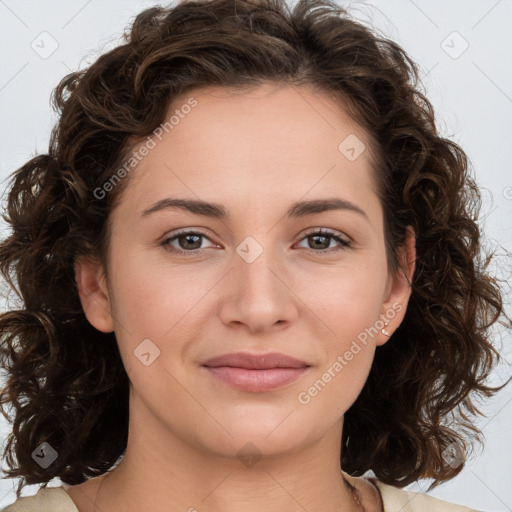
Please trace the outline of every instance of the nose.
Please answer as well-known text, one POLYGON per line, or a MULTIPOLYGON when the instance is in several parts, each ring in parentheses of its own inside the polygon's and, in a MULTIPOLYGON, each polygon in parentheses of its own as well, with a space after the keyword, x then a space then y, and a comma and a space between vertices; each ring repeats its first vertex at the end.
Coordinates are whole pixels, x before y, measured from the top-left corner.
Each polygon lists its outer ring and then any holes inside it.
POLYGON ((223 323, 227 325, 243 327, 252 334, 262 333, 271 329, 282 328, 291 322, 298 316, 297 309, 297 303, 298 299, 291 288, 290 279, 283 265, 279 263, 277 258, 273 257, 270 250, 263 250, 255 260, 235 254, 232 268, 222 298, 222 302, 219 316, 223 323))

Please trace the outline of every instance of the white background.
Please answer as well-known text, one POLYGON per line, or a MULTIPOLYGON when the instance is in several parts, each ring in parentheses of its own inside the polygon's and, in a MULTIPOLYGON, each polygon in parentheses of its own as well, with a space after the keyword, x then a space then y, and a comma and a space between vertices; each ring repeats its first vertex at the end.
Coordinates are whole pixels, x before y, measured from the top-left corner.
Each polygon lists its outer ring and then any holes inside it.
MULTIPOLYGON (((484 200, 480 224, 489 245, 496 248, 497 262, 501 267, 498 276, 511 282, 511 263, 503 255, 512 249, 512 68, 511 64, 512 42, 512 0, 400 0, 353 2, 337 0, 360 19, 377 27, 387 36, 401 44, 421 67, 426 91, 436 110, 439 129, 442 135, 452 138, 462 146, 470 157, 484 200)), ((88 65, 101 53, 117 44, 122 32, 136 13, 154 3, 140 0, 0 0, 0 47, 1 55, 0 78, 0 179, 4 179, 33 155, 46 152, 50 130, 56 119, 49 105, 50 92, 65 74, 88 65), (32 47, 40 47, 40 52, 52 50, 52 44, 59 44, 53 54, 43 59, 32 47)), ((476 452, 459 476, 435 489, 431 494, 440 498, 487 511, 512 511, 512 384, 481 408, 486 415, 478 424, 483 428, 486 441, 484 450, 476 452)), ((14 501, 13 480, 0 480, 0 508, 14 501)), ((499 329, 496 343, 502 342, 504 357, 512 363, 511 334, 499 329)), ((511 372, 511 366, 501 365, 494 374, 492 384, 502 382, 511 372)), ((427 481, 408 486, 410 490, 425 491, 427 481)), ((6 422, 0 417, 2 440, 8 430, 6 422)), ((38 486, 28 486, 22 495, 35 494, 38 486)), ((0 189, 4 194, 6 184, 3 180, 0 189)))

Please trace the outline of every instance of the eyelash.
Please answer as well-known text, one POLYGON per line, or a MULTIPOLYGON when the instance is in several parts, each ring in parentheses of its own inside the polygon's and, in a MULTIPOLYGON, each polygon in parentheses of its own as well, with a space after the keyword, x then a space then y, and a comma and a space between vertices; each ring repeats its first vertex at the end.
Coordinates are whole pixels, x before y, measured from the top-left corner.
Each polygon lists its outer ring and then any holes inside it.
MULTIPOLYGON (((335 251, 348 249, 352 246, 351 242, 342 238, 331 231, 323 229, 319 229, 305 234, 299 241, 300 242, 305 239, 314 236, 322 236, 333 239, 339 243, 341 247, 337 249, 336 248, 322 249, 321 250, 307 249, 322 255, 328 255, 334 249, 335 251)), ((194 235, 203 237, 209 239, 204 233, 193 231, 182 230, 177 232, 172 236, 161 241, 159 245, 163 247, 169 252, 191 256, 198 254, 205 249, 196 249, 187 251, 173 247, 169 243, 184 235, 194 235)))

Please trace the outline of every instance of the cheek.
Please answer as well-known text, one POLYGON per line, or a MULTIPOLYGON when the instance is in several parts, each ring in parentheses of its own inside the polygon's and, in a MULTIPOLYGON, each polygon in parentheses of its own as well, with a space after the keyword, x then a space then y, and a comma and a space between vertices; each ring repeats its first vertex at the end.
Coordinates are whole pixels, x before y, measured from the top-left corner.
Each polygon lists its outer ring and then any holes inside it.
POLYGON ((323 353, 322 362, 314 376, 308 384, 309 390, 305 389, 304 401, 312 400, 327 407, 329 403, 335 405, 334 416, 350 406, 356 398, 364 385, 372 364, 375 350, 373 339, 379 332, 375 325, 381 313, 382 299, 386 283, 386 273, 378 270, 382 267, 375 262, 375 266, 369 265, 359 269, 354 267, 339 269, 330 275, 315 279, 316 284, 306 303, 314 314, 312 317, 317 324, 319 340, 318 352, 323 353))
POLYGON ((114 314, 118 322, 129 332, 137 336, 162 338, 183 318, 194 314, 194 308, 204 297, 205 291, 213 287, 218 279, 215 275, 209 278, 207 274, 191 265, 187 267, 183 265, 162 264, 162 259, 153 261, 144 254, 131 253, 127 252, 115 262, 116 266, 113 275, 114 314))
POLYGON ((332 295, 330 304, 323 303, 323 313, 319 315, 318 328, 328 325, 329 329, 322 329, 316 352, 323 354, 321 364, 299 390, 298 401, 311 415, 322 414, 326 423, 334 423, 354 402, 364 386, 372 365, 376 347, 373 338, 378 331, 373 327, 379 314, 380 302, 370 294, 362 293, 361 287, 357 287, 349 294, 332 295))
POLYGON ((315 315, 317 320, 329 334, 329 339, 335 348, 343 348, 343 342, 355 337, 361 332, 375 324, 381 313, 382 304, 387 278, 382 266, 376 260, 373 264, 369 262, 365 265, 348 265, 342 268, 331 269, 327 272, 319 272, 311 276, 308 280, 298 279, 296 289, 300 297, 305 299, 304 302, 315 315))

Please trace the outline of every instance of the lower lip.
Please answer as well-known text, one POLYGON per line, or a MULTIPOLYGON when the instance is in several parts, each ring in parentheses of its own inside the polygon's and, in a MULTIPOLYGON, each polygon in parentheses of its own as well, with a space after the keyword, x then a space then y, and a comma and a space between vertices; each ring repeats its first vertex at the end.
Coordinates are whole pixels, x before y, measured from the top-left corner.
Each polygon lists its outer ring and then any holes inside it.
POLYGON ((300 378, 308 369, 308 367, 294 368, 251 369, 235 367, 203 367, 215 378, 231 386, 243 391, 252 392, 259 392, 272 390, 293 382, 300 378))

